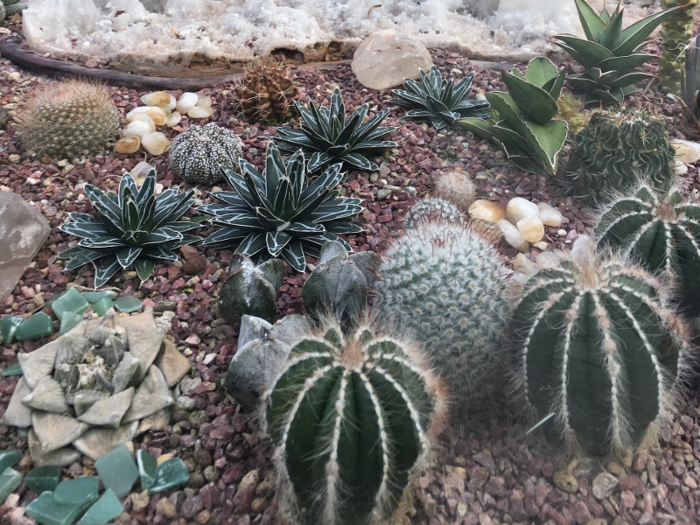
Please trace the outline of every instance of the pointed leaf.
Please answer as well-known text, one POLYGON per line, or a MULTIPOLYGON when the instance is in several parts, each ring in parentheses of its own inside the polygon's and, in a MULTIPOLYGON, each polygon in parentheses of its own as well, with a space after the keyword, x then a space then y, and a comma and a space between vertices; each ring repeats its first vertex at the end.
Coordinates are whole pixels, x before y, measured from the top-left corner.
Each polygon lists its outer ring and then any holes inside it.
POLYGON ((550 94, 541 88, 536 86, 509 73, 503 71, 502 76, 504 82, 508 88, 508 92, 513 100, 528 119, 538 124, 543 125, 550 121, 558 111, 557 104, 550 94))
POLYGON ((548 168, 552 173, 556 173, 560 153, 563 148, 566 138, 568 130, 568 122, 555 120, 541 125, 525 121, 525 135, 529 142, 545 163, 548 168))

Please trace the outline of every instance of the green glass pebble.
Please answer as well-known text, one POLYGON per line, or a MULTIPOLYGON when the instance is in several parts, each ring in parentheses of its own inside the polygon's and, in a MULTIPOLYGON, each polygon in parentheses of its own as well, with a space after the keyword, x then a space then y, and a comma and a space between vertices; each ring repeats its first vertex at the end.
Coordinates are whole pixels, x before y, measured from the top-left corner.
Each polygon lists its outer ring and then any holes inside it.
POLYGON ((3 340, 5 344, 9 344, 13 342, 16 331, 19 326, 23 323, 23 318, 16 316, 10 316, 3 318, 0 322, 0 335, 2 335, 3 340))
POLYGON ((0 472, 4 472, 6 469, 10 468, 16 464, 22 457, 22 454, 19 450, 11 449, 9 450, 4 450, 0 452, 0 472))
POLYGON ((53 323, 50 317, 42 311, 33 315, 22 323, 17 329, 15 335, 16 339, 20 341, 36 339, 51 335, 53 332, 53 323))
POLYGON ((52 304, 52 308, 58 319, 62 321, 65 313, 82 314, 89 308, 89 303, 77 289, 72 288, 68 291, 52 304))
POLYGON ((11 468, 6 468, 0 476, 0 503, 3 503, 8 496, 18 488, 22 480, 22 474, 11 468))
POLYGON ((72 329, 80 323, 84 318, 82 313, 79 314, 71 312, 64 312, 63 317, 61 321, 60 330, 59 334, 62 335, 66 333, 72 329))
POLYGON ((145 450, 141 449, 137 451, 136 456, 141 483, 142 490, 147 490, 154 484, 158 468, 157 461, 152 455, 145 450))
POLYGON ((96 303, 104 298, 113 299, 117 296, 117 292, 109 290, 108 291, 90 292, 83 292, 82 295, 88 302, 92 304, 96 303))
POLYGON ((104 316, 110 308, 111 308, 115 305, 110 298, 106 297, 101 299, 92 305, 93 311, 100 317, 104 316))
POLYGON ((14 375, 21 375, 23 374, 20 363, 15 363, 3 369, 0 373, 3 377, 6 377, 14 375))
POLYGON ((83 516, 79 521, 77 525, 102 525, 119 516, 124 510, 123 506, 112 489, 107 489, 103 495, 83 516))
POLYGON ((149 489, 151 493, 161 492, 170 488, 178 486, 187 482, 189 478, 189 472, 184 462, 179 458, 173 458, 162 463, 158 468, 154 484, 149 489))
POLYGON ((139 471, 133 458, 126 445, 122 445, 96 461, 95 466, 98 473, 104 485, 105 489, 112 489, 118 498, 124 497, 130 492, 133 485, 139 476, 139 471))
POLYGON ((26 514, 32 517, 39 523, 43 525, 71 525, 83 510, 79 506, 64 504, 56 501, 52 492, 44 492, 37 498, 28 504, 26 508, 26 514))
POLYGON ((99 481, 98 476, 82 476, 77 478, 64 481, 58 484, 54 493, 54 499, 59 503, 78 506, 84 509, 90 506, 98 499, 99 481))
POLYGON ((24 478, 27 485, 35 494, 40 494, 47 491, 52 492, 55 490, 59 483, 62 470, 60 466, 40 466, 29 471, 24 478))
POLYGON ((116 300, 114 304, 119 311, 123 313, 129 313, 137 311, 141 309, 143 304, 140 300, 135 297, 131 296, 124 296, 116 300))

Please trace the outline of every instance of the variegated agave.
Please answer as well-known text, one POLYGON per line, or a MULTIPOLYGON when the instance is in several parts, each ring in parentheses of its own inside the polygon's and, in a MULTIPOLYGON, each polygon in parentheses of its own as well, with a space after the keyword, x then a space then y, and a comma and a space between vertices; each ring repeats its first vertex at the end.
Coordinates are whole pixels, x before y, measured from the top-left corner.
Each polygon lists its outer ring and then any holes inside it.
POLYGON ((213 247, 237 247, 236 252, 247 255, 258 262, 281 255, 295 269, 303 272, 306 266, 305 253, 318 258, 323 244, 329 241, 340 241, 347 251, 352 251, 348 243, 335 234, 359 233, 362 229, 356 225, 349 223, 348 219, 362 211, 361 199, 341 198, 337 187, 344 176, 340 163, 333 165, 309 184, 305 168, 303 151, 299 150, 284 162, 275 144, 269 143, 267 150, 266 166, 262 173, 258 172, 253 165, 242 160, 239 174, 225 167, 222 170, 228 183, 236 192, 216 192, 211 194, 220 204, 203 205, 198 210, 214 216, 212 222, 223 227, 208 237, 202 245, 213 247))
POLYGON ((307 168, 310 173, 334 162, 341 162, 354 169, 374 171, 378 169, 377 165, 366 157, 376 155, 386 150, 397 146, 396 142, 375 140, 397 129, 396 127, 379 127, 389 110, 382 110, 364 124, 369 104, 360 105, 347 119, 343 99, 337 87, 332 95, 330 108, 316 106, 312 101, 307 109, 295 101, 295 105, 303 117, 300 130, 276 128, 279 133, 276 139, 281 150, 292 153, 301 147, 305 152, 311 153, 307 168))
POLYGON ((96 267, 94 283, 95 288, 102 286, 121 268, 126 270, 133 265, 140 279, 145 280, 151 276, 157 261, 174 261, 179 258, 174 251, 185 244, 192 244, 202 239, 197 236, 182 234, 199 227, 199 222, 178 221, 190 208, 195 200, 191 198, 194 189, 179 194, 178 188, 168 189, 159 196, 155 196, 156 172, 151 169, 139 190, 131 174, 125 174, 121 179, 117 194, 111 191, 104 193, 96 187, 88 184, 84 188, 86 196, 93 206, 94 216, 84 213, 69 213, 70 222, 65 223, 59 228, 65 232, 82 238, 76 246, 62 252, 59 257, 72 259, 66 266, 66 270, 78 268, 90 262, 96 267))

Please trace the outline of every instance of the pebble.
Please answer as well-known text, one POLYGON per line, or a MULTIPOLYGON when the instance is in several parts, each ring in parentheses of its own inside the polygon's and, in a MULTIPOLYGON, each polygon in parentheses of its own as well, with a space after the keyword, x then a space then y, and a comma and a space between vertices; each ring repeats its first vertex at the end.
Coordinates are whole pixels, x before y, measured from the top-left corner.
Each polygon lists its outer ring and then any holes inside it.
POLYGON ((144 510, 148 505, 150 501, 149 492, 147 489, 142 492, 138 493, 136 492, 131 494, 132 506, 132 510, 138 513, 144 510))
POLYGON ((196 106, 189 109, 187 113, 190 118, 196 119, 200 119, 207 118, 212 116, 214 112, 213 108, 207 107, 196 106))
POLYGON ((115 143, 115 148, 118 153, 124 154, 128 154, 135 153, 139 148, 141 144, 141 139, 137 136, 130 136, 122 138, 115 143))
POLYGON ((167 498, 162 498, 157 501, 156 507, 156 512, 161 515, 167 518, 174 518, 177 512, 175 505, 167 498))
POLYGON ((177 103, 176 108, 179 113, 184 114, 188 113, 188 111, 196 106, 198 101, 199 97, 196 93, 191 93, 185 92, 180 98, 177 103))
POLYGON ((143 107, 138 107, 131 111, 126 116, 126 121, 131 122, 146 117, 150 118, 156 126, 162 126, 168 121, 168 117, 163 109, 159 107, 153 107, 145 106, 143 107))
POLYGON ((500 226, 503 236, 507 243, 522 252, 527 252, 529 249, 529 244, 525 239, 516 226, 515 226, 505 219, 501 219, 496 223, 500 226))
POLYGON ((165 125, 172 128, 173 127, 177 125, 181 122, 182 116, 179 112, 173 112, 168 118, 168 119, 165 125))
POLYGON ((685 164, 679 161, 677 161, 675 165, 675 172, 677 176, 685 176, 688 172, 688 166, 685 164))
POLYGON ((9 158, 10 162, 15 163, 19 163, 20 161, 20 156, 17 154, 10 154, 8 158, 9 158))
POLYGON ((506 210, 498 203, 486 200, 480 199, 474 202, 469 208, 468 212, 473 219, 479 219, 494 223, 496 223, 506 218, 506 210))
POLYGON ((617 486, 618 482, 617 478, 608 472, 602 472, 594 478, 591 489, 594 496, 599 500, 603 500, 609 497, 617 486))
POLYGON ((390 196, 392 192, 388 189, 384 189, 384 188, 377 191, 377 199, 379 200, 383 200, 390 196))
POLYGON ((163 90, 159 92, 154 92, 148 93, 142 96, 140 100, 146 106, 168 106, 171 102, 171 95, 163 90))
POLYGON ((531 242, 538 242, 543 238, 545 233, 544 226, 539 217, 527 217, 517 221, 516 226, 526 241, 531 242))
POLYGON ((517 224, 520 220, 530 218, 539 218, 540 211, 537 205, 521 197, 517 197, 509 200, 506 210, 506 219, 513 224, 517 224))
POLYGON ((196 106, 201 107, 212 107, 212 101, 211 97, 207 96, 199 96, 196 106))
POLYGON ((148 133, 142 136, 141 142, 145 150, 150 154, 156 156, 160 155, 169 149, 171 143, 165 135, 161 132, 151 132, 153 133, 148 133))
POLYGON ((538 203, 539 217, 544 225, 558 228, 562 224, 564 217, 557 209, 546 203, 538 203))
POLYGON ((155 123, 150 124, 142 120, 134 120, 127 125, 122 131, 122 138, 133 137, 137 137, 142 138, 145 134, 153 132, 155 129, 155 123))

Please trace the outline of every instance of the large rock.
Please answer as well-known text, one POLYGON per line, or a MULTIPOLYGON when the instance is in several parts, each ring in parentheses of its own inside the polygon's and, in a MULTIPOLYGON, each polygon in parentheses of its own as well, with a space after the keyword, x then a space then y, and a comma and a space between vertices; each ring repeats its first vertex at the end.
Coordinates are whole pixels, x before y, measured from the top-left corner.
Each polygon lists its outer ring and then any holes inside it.
POLYGON ((51 230, 50 226, 40 211, 23 199, 20 195, 6 191, 0 191, 0 276, 0 300, 7 296, 14 288, 24 272, 35 256, 47 238, 51 230))
POLYGON ((366 87, 378 90, 383 90, 402 85, 406 78, 419 78, 419 70, 429 71, 433 63, 427 48, 421 43, 410 38, 398 35, 392 31, 380 31, 366 38, 356 50, 351 67, 359 82, 366 87))

